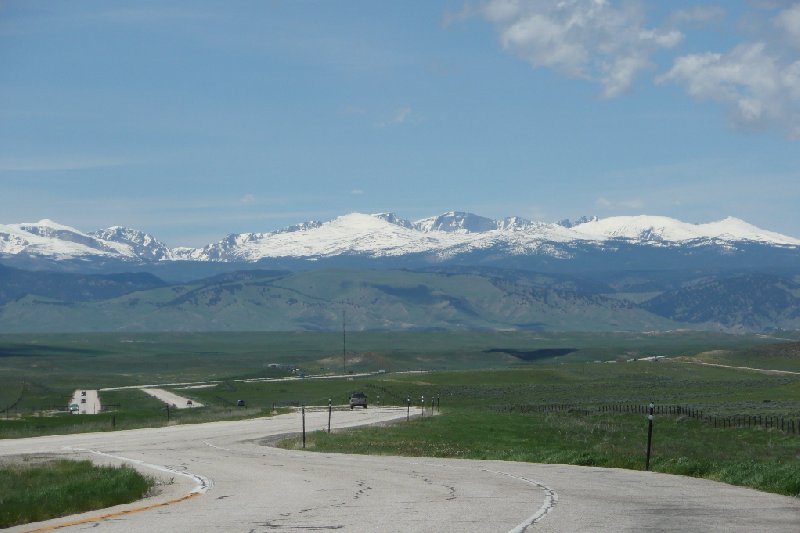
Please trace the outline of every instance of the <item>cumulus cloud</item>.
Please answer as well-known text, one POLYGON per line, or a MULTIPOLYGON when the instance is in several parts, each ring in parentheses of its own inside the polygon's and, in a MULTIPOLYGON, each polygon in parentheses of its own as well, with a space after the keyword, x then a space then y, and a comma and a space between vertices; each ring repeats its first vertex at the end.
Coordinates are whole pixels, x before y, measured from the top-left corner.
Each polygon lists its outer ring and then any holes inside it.
POLYGON ((684 37, 677 29, 662 29, 646 27, 643 6, 638 2, 628 2, 615 6, 608 0, 490 0, 478 11, 497 28, 502 46, 537 67, 551 68, 569 77, 590 80, 602 84, 604 97, 615 97, 627 91, 639 73, 652 65, 650 58, 657 50, 675 47, 684 37))
POLYGON ((711 100, 725 104, 734 123, 741 126, 761 128, 773 124, 778 124, 792 137, 800 137, 800 60, 785 60, 778 51, 771 50, 763 41, 738 45, 726 53, 706 53, 685 55, 677 58, 668 72, 658 78, 659 83, 674 82, 683 85, 689 94, 701 100, 711 100))
POLYGON ((776 16, 775 21, 776 26, 784 32, 787 39, 793 46, 800 50, 800 3, 799 3, 782 11, 776 16))

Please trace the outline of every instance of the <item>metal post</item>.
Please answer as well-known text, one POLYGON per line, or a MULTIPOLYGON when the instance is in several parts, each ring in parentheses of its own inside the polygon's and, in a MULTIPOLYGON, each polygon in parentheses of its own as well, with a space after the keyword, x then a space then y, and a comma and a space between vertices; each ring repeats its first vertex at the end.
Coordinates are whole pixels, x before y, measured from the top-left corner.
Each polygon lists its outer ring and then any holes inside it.
POLYGON ((421 416, 424 417, 424 405, 425 407, 424 399, 424 395, 422 395, 421 398, 421 416))
POLYGON ((306 440, 305 419, 305 410, 304 406, 301 407, 302 421, 302 446, 304 450, 306 446, 306 440))
POLYGON ((328 427, 328 433, 330 433, 331 429, 331 425, 332 405, 332 401, 333 400, 329 399, 329 403, 328 407, 329 407, 328 427))
POLYGON ((410 406, 411 402, 410 397, 407 397, 407 421, 411 420, 410 419, 410 406))
POLYGON ((649 471, 651 451, 652 436, 653 422, 653 416, 654 404, 650 402, 649 406, 648 423, 648 438, 647 442, 646 465, 646 471, 649 471))
POLYGON ((344 309, 342 311, 342 324, 343 346, 343 374, 346 374, 346 313, 344 309))
POLYGON ((170 414, 169 405, 168 403, 166 407, 167 420, 169 423, 170 419, 170 414))

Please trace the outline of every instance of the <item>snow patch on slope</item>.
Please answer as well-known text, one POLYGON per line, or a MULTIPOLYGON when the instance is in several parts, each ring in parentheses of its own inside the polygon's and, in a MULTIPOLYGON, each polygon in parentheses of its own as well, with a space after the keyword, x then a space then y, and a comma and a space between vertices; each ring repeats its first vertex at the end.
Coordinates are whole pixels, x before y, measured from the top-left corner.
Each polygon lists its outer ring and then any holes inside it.
POLYGON ((199 248, 169 248, 151 235, 137 230, 117 226, 87 234, 47 219, 34 223, 0 225, 0 254, 40 256, 61 260, 66 259, 100 257, 134 261, 158 261, 181 260, 230 262, 253 262, 266 258, 286 258, 313 259, 346 255, 376 258, 421 254, 439 260, 477 252, 496 257, 534 255, 569 258, 576 246, 587 244, 612 250, 619 241, 650 247, 712 246, 734 251, 741 242, 756 242, 771 246, 800 246, 800 240, 761 229, 733 217, 704 224, 692 224, 661 216, 622 216, 603 219, 585 218, 575 223, 546 224, 516 217, 494 220, 469 213, 452 211, 412 223, 392 213, 367 214, 351 213, 326 222, 309 221, 272 232, 232 234, 218 242, 199 248))
POLYGON ((697 240, 746 241, 753 241, 779 245, 800 245, 800 240, 773 232, 763 230, 734 217, 728 217, 719 221, 702 224, 693 224, 680 221, 669 217, 640 215, 641 216, 620 216, 594 220, 571 227, 577 238, 588 240, 602 241, 614 239, 626 239, 643 242, 680 243, 697 240))

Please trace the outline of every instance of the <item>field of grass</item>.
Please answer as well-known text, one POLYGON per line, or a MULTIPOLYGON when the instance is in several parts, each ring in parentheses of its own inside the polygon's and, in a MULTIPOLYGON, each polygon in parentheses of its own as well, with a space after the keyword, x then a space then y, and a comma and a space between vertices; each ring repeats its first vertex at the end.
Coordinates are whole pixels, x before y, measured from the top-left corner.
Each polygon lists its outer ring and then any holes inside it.
POLYGON ((154 484, 152 479, 143 476, 130 467, 98 467, 87 461, 54 460, 43 462, 11 464, 0 464, 0 528, 44 520, 51 518, 132 502, 145 496, 154 484))
MULTIPOLYGON (((758 428, 714 427, 713 423, 684 415, 656 415, 651 469, 662 472, 697 476, 794 496, 800 495, 800 432, 800 376, 775 376, 674 362, 546 365, 508 370, 448 372, 395 376, 361 384, 368 393, 397 398, 413 397, 417 414, 420 396, 440 398, 443 414, 385 428, 370 428, 335 434, 314 433, 308 437, 307 448, 328 452, 337 452, 511 460, 644 469, 647 425, 645 414, 603 411, 603 406, 634 406, 653 402, 662 406, 677 404, 703 413, 705 417, 726 417, 734 415, 768 416, 794 421, 795 432, 758 428)), ((299 447, 298 438, 284 442, 285 447, 299 447)))
MULTIPOLYGON (((20 403, 14 406, 14 413, 30 413, 65 406, 75 388, 93 389, 130 385, 277 376, 283 373, 268 366, 273 363, 295 366, 310 374, 342 371, 342 334, 313 332, 285 333, 137 333, 0 335, 0 412, 15 403, 24 389, 20 403)), ((714 350, 732 350, 776 341, 759 335, 742 336, 697 332, 649 334, 621 333, 464 332, 353 332, 347 334, 347 370, 362 371, 446 370, 461 369, 505 368, 534 363, 571 362, 624 359, 652 355, 679 356, 714 350), (548 356, 554 349, 568 353, 557 357, 548 356)))
POLYGON ((523 460, 642 468, 645 427, 644 415, 607 411, 608 406, 680 405, 703 413, 707 421, 681 415, 657 415, 653 469, 702 476, 786 494, 800 494, 800 434, 776 429, 716 427, 709 421, 740 415, 784 419, 800 426, 800 376, 767 374, 700 365, 690 361, 722 353, 745 366, 764 368, 791 365, 797 356, 797 343, 765 345, 776 340, 768 337, 694 333, 646 334, 548 334, 529 332, 445 333, 355 333, 348 335, 348 371, 388 371, 364 377, 245 382, 243 378, 282 377, 289 372, 268 367, 271 362, 297 367, 310 375, 341 371, 341 336, 327 333, 240 334, 124 334, 0 337, 0 400, 7 405, 22 399, 0 419, 0 438, 89 431, 101 431, 269 415, 275 406, 343 404, 354 389, 368 393, 370 406, 404 404, 409 397, 418 411, 421 397, 440 399, 445 415, 383 430, 364 429, 363 438, 317 435, 309 443, 315 449, 523 460), (204 408, 166 411, 164 404, 133 388, 101 392, 101 401, 108 411, 98 415, 71 415, 47 410, 64 403, 75 388, 215 380, 212 388, 182 389, 177 385, 164 387, 205 404, 204 408), (655 362, 640 359, 652 355, 679 356, 655 362), (360 450, 352 449, 352 442, 366 443, 360 450), (246 408, 235 407, 238 399, 246 401, 246 408))
POLYGON ((800 372, 800 343, 794 342, 776 346, 772 345, 765 347, 757 346, 736 350, 716 350, 700 353, 690 359, 700 362, 733 366, 740 366, 796 372, 800 372))

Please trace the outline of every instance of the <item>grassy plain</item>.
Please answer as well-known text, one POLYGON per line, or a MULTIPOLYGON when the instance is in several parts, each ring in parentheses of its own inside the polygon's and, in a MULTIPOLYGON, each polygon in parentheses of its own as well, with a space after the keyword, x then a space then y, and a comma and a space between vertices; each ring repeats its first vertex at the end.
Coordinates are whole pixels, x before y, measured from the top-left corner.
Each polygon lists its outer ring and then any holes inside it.
MULTIPOLYGON (((418 397, 440 396, 444 414, 384 428, 369 428, 339 433, 312 433, 307 440, 307 449, 334 452, 511 460, 644 469, 647 425, 645 414, 605 412, 597 409, 608 405, 679 404, 713 417, 740 414, 782 417, 800 424, 800 376, 776 376, 675 362, 638 362, 632 363, 543 365, 524 369, 452 372, 387 377, 379 382, 365 385, 365 390, 395 398, 409 395, 416 400, 412 413, 420 413, 418 397), (542 412, 542 406, 569 406, 542 412)), ((769 429, 719 427, 684 415, 658 415, 655 422, 652 469, 660 472, 697 476, 794 496, 800 496, 800 434, 769 429)), ((299 447, 299 439, 291 439, 282 444, 288 448, 299 447)))
MULTIPOLYGON (((347 371, 388 371, 366 377, 246 382, 245 378, 274 378, 288 375, 285 368, 299 368, 310 375, 342 370, 342 336, 330 333, 238 334, 115 334, 0 337, 0 407, 22 399, 0 422, 0 438, 188 423, 267 415, 275 405, 343 405, 353 389, 367 392, 371 405, 402 404, 410 397, 417 411, 421 396, 440 398, 444 415, 380 430, 367 429, 356 439, 348 435, 313 435, 308 445, 319 450, 506 459, 643 468, 645 416, 599 411, 602 406, 639 404, 682 405, 718 417, 737 415, 780 417, 800 425, 800 375, 753 372, 695 364, 712 358, 759 368, 797 368, 800 355, 798 343, 775 344, 777 338, 700 333, 638 334, 565 334, 529 332, 445 332, 439 333, 354 333, 347 336, 347 371), (182 389, 178 386, 165 387, 206 404, 204 408, 166 412, 162 403, 135 389, 102 391, 100 400, 110 411, 94 416, 54 414, 46 406, 63 406, 74 389, 209 380, 217 382, 210 388, 182 389), (671 360, 643 361, 643 356, 667 355, 671 360), (570 405, 557 411, 538 410, 552 405, 570 405), (246 400, 247 408, 234 407, 238 399, 246 400), (286 365, 283 369, 270 368, 270 362, 286 365)), ((800 494, 800 435, 775 430, 720 428, 686 416, 659 415, 656 423, 653 469, 702 476, 786 494, 800 494)))
POLYGON ((44 520, 51 518, 93 510, 131 502, 141 498, 150 490, 154 482, 128 467, 98 467, 87 461, 54 460, 45 462, 0 464, 0 528, 44 520))
MULTIPOLYGON (((30 411, 63 406, 75 388, 94 389, 119 386, 277 376, 283 374, 269 367, 271 363, 293 365, 311 374, 342 370, 342 335, 338 333, 312 332, 282 333, 129 333, 0 335, 0 410, 13 403, 26 388, 17 410, 30 411)), ((348 332, 347 337, 347 370, 364 371, 444 370, 476 368, 506 368, 534 362, 552 363, 623 359, 653 355, 678 356, 713 350, 731 350, 773 342, 775 338, 756 335, 744 336, 697 332, 645 333, 449 332, 348 332), (573 350, 556 358, 546 356, 551 349, 573 350)))

